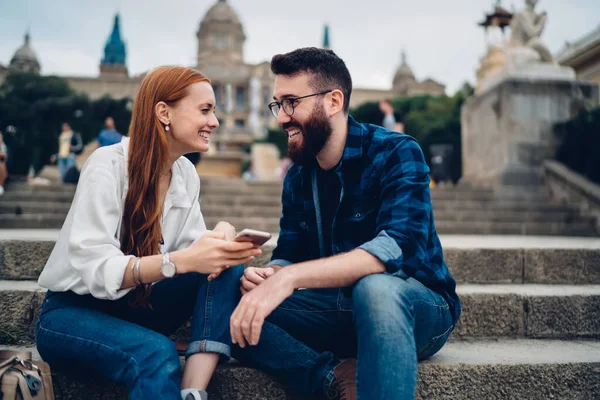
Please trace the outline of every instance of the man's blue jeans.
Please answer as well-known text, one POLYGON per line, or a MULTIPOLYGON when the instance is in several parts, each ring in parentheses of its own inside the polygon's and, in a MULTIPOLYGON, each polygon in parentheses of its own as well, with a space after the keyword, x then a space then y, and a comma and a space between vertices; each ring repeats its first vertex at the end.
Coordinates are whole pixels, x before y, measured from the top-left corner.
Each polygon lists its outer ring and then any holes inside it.
POLYGON ((61 179, 65 180, 64 179, 67 172, 71 167, 76 165, 76 161, 74 156, 70 155, 70 156, 63 158, 59 157, 57 161, 58 166, 61 179))
POLYGON ((308 396, 318 397, 333 396, 329 387, 334 379, 333 369, 341 363, 338 358, 357 357, 358 363, 357 377, 358 397, 363 400, 411 400, 415 397, 417 378, 417 360, 428 358, 441 349, 453 329, 452 315, 445 299, 413 278, 405 279, 387 274, 377 274, 361 278, 348 295, 344 289, 330 289, 298 290, 270 315, 264 324, 259 344, 241 349, 236 345, 232 346, 233 357, 249 365, 257 367, 278 378, 293 389, 308 396))
POLYGON ((215 280, 207 282, 206 275, 191 273, 160 281, 154 285, 150 297, 152 308, 131 308, 128 304, 128 296, 114 301, 97 299, 90 295, 78 295, 72 292, 47 292, 36 328, 37 347, 42 357, 54 369, 71 368, 76 367, 78 371, 98 374, 112 381, 126 385, 130 399, 180 399, 181 366, 174 342, 167 337, 192 316, 192 327, 186 357, 201 352, 221 353, 222 362, 228 360, 231 353, 230 316, 239 300, 239 280, 243 273, 243 266, 236 266, 225 271, 215 280))

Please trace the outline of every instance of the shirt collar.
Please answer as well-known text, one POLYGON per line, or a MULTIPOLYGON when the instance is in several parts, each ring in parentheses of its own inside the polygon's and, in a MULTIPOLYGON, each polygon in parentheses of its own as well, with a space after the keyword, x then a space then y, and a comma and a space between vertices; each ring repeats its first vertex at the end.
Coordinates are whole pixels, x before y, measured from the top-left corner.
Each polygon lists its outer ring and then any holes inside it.
POLYGON ((363 125, 356 122, 352 116, 348 116, 348 130, 346 142, 344 152, 342 158, 343 160, 352 159, 357 159, 362 157, 363 153, 363 147, 364 137, 368 132, 363 126, 363 125))
MULTIPOLYGON (((167 210, 172 207, 188 208, 192 207, 191 197, 187 190, 187 188, 182 173, 180 164, 178 159, 172 166, 172 177, 165 201, 165 215, 167 210)), ((128 156, 130 137, 124 137, 120 143, 122 147, 125 161, 125 188, 128 189, 128 156)), ((127 189, 123 192, 126 193, 127 189)))

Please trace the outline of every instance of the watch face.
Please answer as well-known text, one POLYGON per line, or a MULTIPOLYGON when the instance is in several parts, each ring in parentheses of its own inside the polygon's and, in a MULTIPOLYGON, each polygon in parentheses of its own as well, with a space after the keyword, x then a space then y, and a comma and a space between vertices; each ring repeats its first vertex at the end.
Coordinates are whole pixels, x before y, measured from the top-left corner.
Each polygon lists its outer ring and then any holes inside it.
POLYGON ((161 270, 162 274, 166 277, 172 277, 175 275, 176 271, 176 267, 173 263, 169 262, 164 264, 163 263, 161 270))

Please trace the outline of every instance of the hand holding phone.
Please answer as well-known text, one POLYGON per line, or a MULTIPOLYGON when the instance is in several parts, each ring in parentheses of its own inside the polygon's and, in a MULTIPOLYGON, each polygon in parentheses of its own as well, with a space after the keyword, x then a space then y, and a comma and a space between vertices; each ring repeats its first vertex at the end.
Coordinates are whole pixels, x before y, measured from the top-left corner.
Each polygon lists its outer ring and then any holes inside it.
POLYGON ((257 246, 261 246, 265 243, 271 238, 271 234, 267 232, 249 229, 244 229, 236 235, 234 241, 239 242, 251 242, 257 246))

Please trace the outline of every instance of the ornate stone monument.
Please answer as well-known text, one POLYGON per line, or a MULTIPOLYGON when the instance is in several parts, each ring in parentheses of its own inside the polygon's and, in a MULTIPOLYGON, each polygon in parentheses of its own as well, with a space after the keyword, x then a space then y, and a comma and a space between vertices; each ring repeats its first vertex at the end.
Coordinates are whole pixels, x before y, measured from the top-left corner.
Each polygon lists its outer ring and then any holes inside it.
POLYGON ((493 187, 504 186, 535 187, 542 181, 541 167, 543 160, 554 156, 557 144, 553 135, 553 125, 573 117, 584 104, 596 104, 600 103, 598 85, 587 82, 576 81, 573 69, 557 65, 541 38, 548 14, 535 12, 537 0, 525 0, 526 8, 513 15, 510 25, 511 35, 502 48, 504 53, 504 64, 490 73, 479 83, 477 93, 464 104, 461 117, 462 123, 463 181, 474 186, 493 187))
POLYGON ((485 15, 485 19, 478 24, 484 28, 486 37, 487 51, 480 61, 480 65, 477 71, 477 85, 475 90, 478 94, 482 89, 482 82, 490 75, 495 73, 505 65, 505 54, 502 47, 505 40, 505 29, 510 26, 513 14, 503 8, 498 0, 492 12, 485 15))

